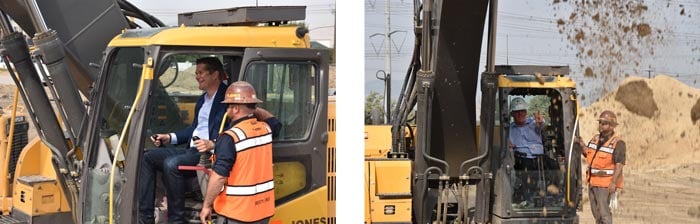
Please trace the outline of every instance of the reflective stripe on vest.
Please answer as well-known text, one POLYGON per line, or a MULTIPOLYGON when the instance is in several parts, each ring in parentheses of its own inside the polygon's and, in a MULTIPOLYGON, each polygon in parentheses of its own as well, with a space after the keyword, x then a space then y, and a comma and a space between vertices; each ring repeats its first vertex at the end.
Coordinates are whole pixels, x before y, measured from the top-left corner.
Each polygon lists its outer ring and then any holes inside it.
POLYGON ((239 141, 245 140, 247 138, 244 132, 239 128, 234 127, 234 128, 231 129, 236 135, 238 137, 239 141))
POLYGON ((589 143, 588 147, 591 148, 595 149, 598 148, 596 144, 592 143, 589 143))
POLYGON ((252 186, 226 186, 226 194, 229 195, 233 195, 242 196, 259 194, 260 193, 274 189, 274 182, 275 181, 271 180, 266 182, 252 186))
POLYGON ((599 169, 591 168, 591 174, 594 175, 601 176, 612 175, 614 174, 614 170, 603 170, 599 169))
POLYGON ((271 134, 267 134, 267 135, 250 138, 242 140, 235 144, 236 148, 236 151, 239 152, 258 146, 268 144, 272 142, 272 136, 271 134))
POLYGON ((603 146, 598 150, 601 152, 610 153, 608 154, 613 154, 614 150, 614 149, 609 147, 603 146))
MULTIPOLYGON (((614 149, 609 147, 603 146, 601 146, 600 149, 597 149, 600 151, 611 154, 614 152, 614 149)), ((587 146, 590 148, 594 149, 598 148, 597 144, 591 143, 587 146)))

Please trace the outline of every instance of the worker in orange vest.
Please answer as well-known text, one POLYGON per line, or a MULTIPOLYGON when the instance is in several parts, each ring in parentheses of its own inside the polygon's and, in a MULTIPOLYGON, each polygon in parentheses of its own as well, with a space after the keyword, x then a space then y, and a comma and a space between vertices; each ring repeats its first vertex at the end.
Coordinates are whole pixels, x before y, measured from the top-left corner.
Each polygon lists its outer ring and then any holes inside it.
POLYGON ((626 155, 626 144, 613 129, 618 125, 616 116, 612 111, 606 110, 601 113, 598 120, 599 134, 595 135, 587 145, 583 143, 579 136, 576 140, 583 150, 582 153, 586 158, 588 167, 586 171, 586 179, 589 186, 589 199, 592 212, 597 224, 608 224, 612 223, 612 215, 610 207, 611 198, 616 197, 616 190, 623 188, 623 167, 625 163, 626 155))
POLYGON ((263 102, 256 97, 254 87, 247 82, 239 81, 231 84, 226 91, 223 103, 228 104, 226 113, 231 122, 230 128, 218 137, 215 147, 216 159, 212 167, 212 172, 208 184, 200 217, 202 223, 206 223, 212 212, 212 207, 219 216, 216 223, 269 223, 269 219, 274 215, 275 205, 272 153, 273 128, 277 133, 281 126, 280 122, 270 113, 263 109, 256 108, 256 104, 263 102))

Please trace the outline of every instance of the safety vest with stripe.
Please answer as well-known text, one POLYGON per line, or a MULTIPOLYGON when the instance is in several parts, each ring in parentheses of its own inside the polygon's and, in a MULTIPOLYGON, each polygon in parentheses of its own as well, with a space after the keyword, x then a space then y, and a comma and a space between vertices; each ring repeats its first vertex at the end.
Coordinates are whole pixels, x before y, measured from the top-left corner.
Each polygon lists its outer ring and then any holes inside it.
MULTIPOLYGON (((615 169, 615 163, 613 159, 614 150, 617 144, 620 140, 618 136, 615 134, 597 150, 599 142, 599 135, 594 136, 592 140, 588 144, 586 148, 586 158, 589 169, 587 169, 586 176, 588 181, 591 186, 600 187, 609 187, 612 180, 615 169)), ((622 176, 619 176, 616 184, 617 188, 623 188, 623 180, 622 176)))
POLYGON ((224 132, 232 137, 235 145, 236 155, 235 161, 227 179, 225 186, 214 201, 214 209, 218 215, 222 215, 228 218, 240 221, 251 222, 259 221, 274 215, 275 205, 273 174, 272 149, 272 136, 270 127, 264 122, 258 121, 255 117, 245 118, 236 124, 230 129, 224 132))

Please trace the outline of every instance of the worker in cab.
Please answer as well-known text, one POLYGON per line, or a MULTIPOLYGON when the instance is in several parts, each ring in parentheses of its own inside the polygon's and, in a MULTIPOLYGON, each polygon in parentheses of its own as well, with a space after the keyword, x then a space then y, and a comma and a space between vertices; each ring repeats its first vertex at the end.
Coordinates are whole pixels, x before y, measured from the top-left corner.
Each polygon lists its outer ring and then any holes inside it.
POLYGON ((195 118, 191 125, 172 133, 163 133, 152 135, 150 139, 156 147, 148 150, 144 153, 139 175, 139 223, 155 223, 154 205, 156 190, 156 172, 162 172, 162 180, 165 185, 167 199, 168 223, 188 223, 188 215, 185 206, 186 180, 189 174, 195 174, 191 171, 183 171, 178 169, 179 166, 193 166, 198 164, 200 160, 200 152, 207 152, 213 149, 214 141, 218 135, 218 128, 224 116, 226 108, 225 104, 220 103, 224 98, 224 93, 227 87, 224 81, 226 77, 221 61, 214 57, 204 57, 196 60, 196 69, 194 77, 203 93, 198 99, 195 106, 195 118), (187 148, 179 148, 172 145, 187 144, 187 148))
POLYGON ((616 116, 612 111, 606 110, 601 113, 598 120, 598 128, 599 132, 586 144, 582 142, 579 136, 575 140, 582 149, 582 155, 586 157, 586 162, 588 166, 586 170, 586 179, 589 186, 589 199, 592 213, 595 219, 597 224, 612 224, 611 199, 617 197, 616 190, 623 188, 623 168, 626 158, 626 144, 614 130, 618 124, 616 116))
POLYGON ((516 171, 518 183, 515 184, 515 192, 514 199, 520 207, 530 207, 532 203, 530 197, 536 194, 537 186, 537 181, 543 177, 540 173, 542 169, 542 163, 541 158, 544 154, 541 132, 545 124, 545 120, 539 111, 534 114, 534 118, 527 117, 527 113, 528 105, 522 97, 516 97, 511 100, 510 107, 510 111, 513 121, 509 127, 509 141, 508 146, 514 157, 514 165, 513 167, 516 171))
POLYGON ((281 127, 281 123, 269 112, 255 106, 261 102, 256 96, 254 87, 247 82, 239 81, 231 84, 226 91, 223 103, 227 104, 227 116, 230 120, 230 128, 220 135, 215 146, 215 158, 200 215, 201 222, 206 223, 210 219, 213 209, 218 215, 217 223, 269 223, 269 219, 274 215, 275 204, 272 155, 272 140, 281 127))

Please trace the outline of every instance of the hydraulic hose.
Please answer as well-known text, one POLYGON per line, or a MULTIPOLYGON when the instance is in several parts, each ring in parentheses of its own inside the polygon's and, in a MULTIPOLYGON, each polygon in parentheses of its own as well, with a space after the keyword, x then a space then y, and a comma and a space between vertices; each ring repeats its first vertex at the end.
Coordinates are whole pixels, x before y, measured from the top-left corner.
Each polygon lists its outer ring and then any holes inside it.
MULTIPOLYGON (((488 149, 486 149, 482 154, 476 157, 463 162, 460 166, 460 173, 463 173, 463 169, 465 165, 472 162, 477 161, 485 157, 488 153, 488 149)), ((471 167, 467 172, 473 168, 475 167, 471 167)))
POLYGON ((457 199, 458 205, 457 216, 457 220, 456 218, 455 223, 461 223, 463 211, 463 206, 466 206, 466 201, 464 201, 464 199, 462 195, 464 191, 463 190, 463 184, 461 180, 457 182, 456 190, 456 194, 455 194, 457 199))
POLYGON ((442 224, 446 224, 447 210, 448 195, 449 183, 449 177, 448 177, 444 179, 446 180, 440 180, 442 184, 442 182, 444 182, 444 186, 440 191, 441 196, 442 194, 442 199, 441 204, 443 204, 442 216, 440 217, 442 218, 441 222, 442 224))
POLYGON ((129 2, 125 0, 116 1, 123 10, 132 12, 138 15, 136 17, 142 20, 152 27, 165 27, 166 25, 161 21, 155 17, 141 10, 140 9, 129 2))
POLYGON ((124 145, 125 136, 134 113, 142 95, 144 86, 144 82, 148 79, 152 79, 152 67, 153 59, 148 57, 148 62, 145 64, 143 64, 142 76, 140 80, 136 96, 133 103, 122 130, 115 153, 110 172, 109 202, 109 223, 113 224, 114 212, 114 175, 116 168, 116 166, 123 143, 124 145))
MULTIPOLYGON (((443 174, 442 170, 440 168, 433 166, 428 168, 424 171, 423 176, 425 179, 425 181, 423 183, 421 193, 421 197, 419 198, 425 198, 425 193, 426 195, 427 191, 428 185, 427 187, 428 179, 427 181, 428 177, 430 171, 435 171, 440 175, 438 176, 442 176, 443 174)), ((424 211, 418 211, 422 213, 424 211)), ((420 215, 423 216, 424 214, 420 215)))
POLYGON ((218 133, 222 133, 225 126, 226 121, 227 117, 228 114, 226 113, 224 113, 221 124, 219 128, 219 129, 218 133))
MULTIPOLYGON (((9 135, 9 137, 5 153, 5 159, 4 164, 10 164, 10 160, 13 141, 14 138, 15 122, 17 107, 18 102, 19 92, 18 88, 15 88, 13 100, 13 108, 11 116, 9 135)), ((1 173, 0 175, 9 177, 8 173, 1 173)), ((0 195, 1 196, 6 196, 4 192, 0 195)), ((8 171, 6 170, 6 172, 10 172, 8 171)))
MULTIPOLYGON (((429 147, 423 147, 422 149, 423 157, 431 161, 442 164, 445 168, 445 173, 449 173, 449 164, 445 161, 434 157, 427 153, 426 149, 429 147)), ((429 108, 432 106, 432 102, 431 104, 429 100, 426 106, 428 109, 427 116, 425 116, 429 118, 432 117, 432 110, 429 108)), ((426 140, 431 138, 429 137, 426 138, 428 139, 424 139, 426 146, 429 145, 426 140)), ((431 95, 427 97, 429 98, 433 95, 431 95)), ((425 130, 423 131, 427 131, 429 130, 425 130)), ((425 87, 428 88, 430 87, 425 87)), ((428 91, 427 89, 426 92, 428 91)))
POLYGON ((567 202, 570 206, 572 203, 570 196, 571 188, 571 162, 573 150, 574 142, 575 136, 576 138, 576 133, 578 129, 578 126, 579 118, 577 113, 574 126, 574 130, 572 135, 570 147, 567 160, 567 202))

